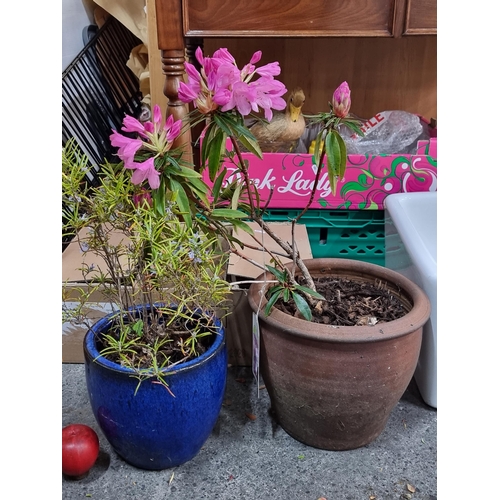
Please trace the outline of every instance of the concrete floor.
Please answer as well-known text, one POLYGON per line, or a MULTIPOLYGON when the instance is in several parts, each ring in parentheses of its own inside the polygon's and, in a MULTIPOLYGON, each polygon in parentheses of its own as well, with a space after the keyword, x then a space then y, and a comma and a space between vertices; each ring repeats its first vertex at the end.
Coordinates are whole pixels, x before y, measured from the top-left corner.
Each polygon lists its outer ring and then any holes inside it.
POLYGON ((351 451, 335 452, 311 448, 291 438, 270 416, 268 395, 264 388, 257 399, 257 387, 250 368, 229 367, 225 402, 215 428, 205 445, 194 459, 182 466, 162 471, 143 471, 128 465, 111 448, 98 427, 91 410, 85 385, 84 364, 62 364, 62 424, 83 423, 93 428, 100 438, 101 452, 97 462, 86 477, 77 481, 62 477, 62 499, 126 500, 203 500, 317 500, 322 497, 328 500, 437 500, 437 411, 424 403, 413 381, 392 413, 385 431, 368 446, 351 451), (248 418, 247 413, 255 416, 254 421, 248 418))

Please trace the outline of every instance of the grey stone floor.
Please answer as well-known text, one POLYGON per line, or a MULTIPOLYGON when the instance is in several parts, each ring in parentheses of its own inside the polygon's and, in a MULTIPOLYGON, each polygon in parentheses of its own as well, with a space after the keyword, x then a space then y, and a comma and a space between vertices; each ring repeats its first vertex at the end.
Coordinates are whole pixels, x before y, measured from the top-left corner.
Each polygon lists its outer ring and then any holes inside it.
POLYGON ((86 477, 78 481, 62 478, 62 499, 123 500, 203 499, 216 500, 317 500, 322 497, 328 500, 437 500, 437 411, 423 402, 413 381, 392 413, 386 429, 372 444, 356 450, 339 452, 319 450, 304 445, 290 437, 270 416, 268 395, 264 388, 257 399, 257 386, 249 368, 229 367, 225 402, 215 429, 198 455, 188 463, 172 469, 161 471, 143 471, 128 465, 112 450, 98 427, 91 410, 86 390, 83 364, 62 364, 62 424, 83 423, 93 428, 99 434, 101 450, 97 463, 86 477), (256 416, 254 420, 247 418, 247 413, 256 416))

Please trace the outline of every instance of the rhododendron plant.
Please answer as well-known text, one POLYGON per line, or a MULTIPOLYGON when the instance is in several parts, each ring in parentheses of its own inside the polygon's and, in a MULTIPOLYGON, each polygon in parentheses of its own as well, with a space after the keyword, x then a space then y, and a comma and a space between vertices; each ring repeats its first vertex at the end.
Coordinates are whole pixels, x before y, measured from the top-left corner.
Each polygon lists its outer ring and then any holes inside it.
MULTIPOLYGON (((225 49, 219 49, 210 57, 204 57, 199 47, 195 55, 200 67, 199 71, 189 63, 185 64, 188 77, 187 83, 180 82, 179 98, 184 102, 193 104, 195 110, 190 117, 193 123, 205 122, 201 151, 201 170, 208 167, 209 177, 213 183, 217 195, 226 172, 221 168, 223 155, 235 164, 242 179, 240 184, 230 186, 230 206, 244 208, 250 219, 258 223, 296 264, 305 278, 308 286, 301 288, 296 281, 293 272, 285 269, 278 256, 274 256, 275 266, 269 267, 281 284, 274 288, 273 300, 268 301, 271 306, 278 298, 293 297, 302 316, 311 319, 310 307, 320 298, 316 295, 314 283, 295 246, 279 238, 263 218, 263 212, 257 191, 248 172, 247 165, 241 153, 240 144, 261 159, 262 153, 258 143, 245 124, 244 118, 251 113, 262 112, 266 120, 272 120, 274 110, 282 110, 287 106, 282 96, 287 92, 285 86, 273 77, 280 75, 279 63, 275 62, 260 67, 256 66, 262 56, 260 51, 255 52, 249 62, 240 71, 233 56, 225 49), (233 153, 226 152, 226 139, 231 141, 233 153), (241 204, 243 198, 246 204, 241 204)), ((349 118, 350 100, 350 90, 347 82, 343 82, 334 92, 330 112, 309 116, 310 122, 320 124, 314 155, 317 165, 322 165, 325 158, 331 187, 335 190, 338 179, 343 177, 346 165, 346 150, 344 142, 337 130, 342 123, 361 135, 357 120, 349 118)), ((299 215, 293 222, 297 222, 308 209, 313 199, 322 169, 318 169, 310 200, 299 215)), ((243 221, 237 221, 234 227, 245 229, 243 221)))
MULTIPOLYGON (((282 294, 293 296, 304 317, 310 318, 310 308, 319 298, 315 293, 314 282, 293 245, 274 234, 271 227, 265 220, 261 201, 241 152, 241 145, 258 157, 263 158, 259 144, 246 125, 245 118, 251 115, 271 121, 274 113, 287 107, 284 98, 287 90, 284 84, 275 78, 280 75, 281 69, 278 62, 257 66, 262 57, 261 51, 255 52, 247 63, 240 68, 227 48, 217 49, 211 57, 204 56, 200 47, 194 54, 200 69, 188 62, 184 63, 188 80, 179 84, 178 96, 180 100, 193 106, 194 110, 189 114, 187 126, 204 125, 202 136, 200 174, 206 167, 213 185, 210 189, 202 182, 199 172, 180 166, 180 155, 171 147, 182 126, 169 115, 163 128, 159 108, 155 106, 152 122, 141 123, 132 117, 125 117, 121 133, 114 131, 111 140, 118 149, 118 155, 124 162, 124 168, 134 170, 130 182, 151 190, 154 208, 161 213, 166 199, 176 202, 185 221, 191 223, 193 216, 202 221, 207 232, 213 232, 228 242, 230 250, 247 259, 236 236, 229 231, 227 226, 253 233, 244 219, 256 221, 283 249, 284 255, 293 260, 306 280, 307 287, 300 288, 292 272, 285 269, 278 255, 273 255, 275 275, 283 286, 276 289, 275 299, 282 294), (225 171, 222 166, 224 158, 233 162, 240 174, 230 185, 222 189, 225 171), (231 142, 232 152, 226 150, 227 139, 231 142)), ((346 163, 346 148, 338 129, 341 124, 348 126, 358 134, 362 134, 356 121, 349 116, 351 102, 349 84, 344 82, 334 91, 329 112, 308 116, 310 124, 320 123, 314 154, 317 166, 325 163, 332 190, 344 175, 346 163)), ((321 172, 319 168, 309 202, 294 222, 299 220, 310 206, 321 172)))
MULTIPOLYGON (((311 320, 311 307, 317 307, 322 298, 316 293, 314 283, 294 244, 294 225, 308 209, 314 197, 322 169, 318 168, 310 199, 291 225, 291 243, 274 234, 271 226, 264 220, 265 210, 269 200, 261 200, 256 187, 248 171, 248 163, 242 155, 241 146, 261 159, 262 154, 259 144, 244 120, 250 116, 270 121, 274 113, 285 109, 286 86, 277 79, 281 71, 278 61, 258 66, 263 54, 259 51, 255 52, 247 63, 240 67, 227 49, 221 48, 210 57, 205 57, 199 47, 194 53, 200 69, 188 62, 184 63, 188 81, 179 83, 178 98, 194 108, 184 123, 170 115, 163 121, 159 106, 153 106, 152 120, 143 123, 131 116, 125 117, 120 131, 113 130, 110 140, 122 162, 113 169, 105 169, 117 189, 127 182, 126 195, 131 197, 126 203, 112 202, 114 196, 105 199, 115 209, 132 211, 123 225, 143 242, 142 267, 154 277, 159 273, 158 264, 172 248, 157 238, 166 237, 169 222, 173 217, 194 232, 193 243, 199 237, 218 238, 229 250, 264 270, 270 269, 279 284, 273 287, 268 309, 279 299, 293 299, 303 317, 311 320), (174 147, 176 140, 185 129, 203 124, 200 165, 190 165, 183 157, 184 149, 174 147), (273 266, 264 266, 248 257, 244 246, 238 239, 238 230, 247 231, 255 240, 254 248, 259 248, 272 255, 273 266), (263 247, 248 224, 248 220, 256 222, 283 249, 278 254, 263 247), (282 261, 283 256, 291 259, 305 279, 307 286, 302 286, 295 280, 295 269, 286 269, 282 261), (228 185, 224 184, 226 173, 224 160, 232 162, 238 173, 228 185), (206 168, 212 185, 206 184, 201 173, 206 168), (139 223, 137 212, 143 217, 139 223), (232 148, 226 149, 228 140, 232 148)), ((320 124, 314 153, 316 165, 325 165, 333 191, 344 174, 346 163, 346 148, 338 129, 342 123, 361 135, 358 122, 349 115, 351 98, 348 83, 343 82, 333 94, 330 111, 308 117, 310 124, 320 124)), ((185 256, 194 265, 202 265, 203 259, 193 248, 186 251, 185 256)), ((144 286, 150 286, 151 278, 144 278, 144 286)), ((177 302, 183 302, 184 298, 179 295, 177 302)))

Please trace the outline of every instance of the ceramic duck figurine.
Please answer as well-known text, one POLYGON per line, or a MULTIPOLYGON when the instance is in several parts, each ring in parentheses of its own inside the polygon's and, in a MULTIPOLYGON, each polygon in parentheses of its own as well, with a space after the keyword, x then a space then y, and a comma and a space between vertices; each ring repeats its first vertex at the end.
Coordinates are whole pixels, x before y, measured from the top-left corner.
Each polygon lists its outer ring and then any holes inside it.
POLYGON ((285 142, 298 140, 304 131, 305 127, 305 120, 301 112, 302 107, 305 101, 305 95, 303 91, 300 87, 296 87, 291 93, 284 113, 280 112, 275 112, 271 121, 267 123, 260 121, 251 126, 250 130, 258 141, 263 151, 265 150, 265 143, 285 142))

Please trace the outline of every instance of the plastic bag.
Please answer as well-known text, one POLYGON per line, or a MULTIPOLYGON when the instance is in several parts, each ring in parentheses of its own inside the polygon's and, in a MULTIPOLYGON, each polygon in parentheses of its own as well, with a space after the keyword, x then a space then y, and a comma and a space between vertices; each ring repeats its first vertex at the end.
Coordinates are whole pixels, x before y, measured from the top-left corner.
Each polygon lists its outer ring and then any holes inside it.
POLYGON ((348 154, 390 154, 407 153, 411 154, 416 152, 417 141, 430 138, 428 128, 425 123, 423 124, 419 116, 408 112, 395 110, 397 111, 385 111, 377 114, 368 120, 363 120, 362 129, 365 134, 364 138, 357 136, 349 129, 345 126, 341 126, 339 131, 345 142, 348 154))
MULTIPOLYGON (((369 120, 360 119, 363 125, 364 137, 354 137, 352 131, 345 126, 341 126, 339 132, 343 136, 348 154, 417 154, 417 141, 428 140, 430 136, 429 124, 417 115, 403 111, 386 111, 377 114, 369 120)), ((316 138, 320 128, 319 124, 307 125, 305 130, 301 137, 295 150, 296 153, 313 153, 314 149, 310 145, 316 138)))

